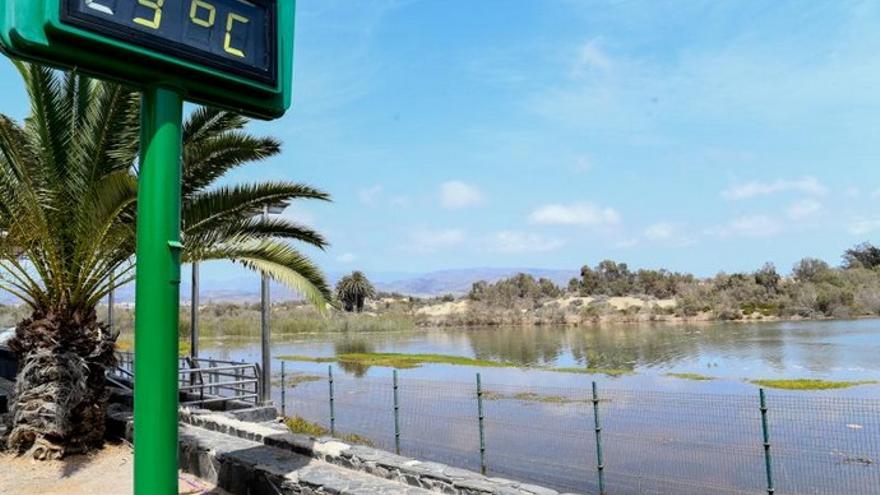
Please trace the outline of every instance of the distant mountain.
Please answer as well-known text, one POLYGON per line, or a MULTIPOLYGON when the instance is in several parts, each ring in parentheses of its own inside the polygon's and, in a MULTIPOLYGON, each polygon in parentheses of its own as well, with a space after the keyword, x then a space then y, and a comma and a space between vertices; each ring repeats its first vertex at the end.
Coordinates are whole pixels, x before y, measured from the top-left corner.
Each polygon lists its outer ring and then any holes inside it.
POLYGON ((525 273, 537 278, 547 278, 562 286, 566 285, 570 279, 579 275, 578 270, 562 270, 515 268, 475 268, 437 271, 410 278, 406 278, 390 282, 375 282, 377 289, 388 292, 397 292, 403 294, 417 296, 436 296, 448 294, 459 295, 465 294, 470 290, 473 283, 480 281, 494 282, 521 273, 525 273))
MULTIPOLYGON (((467 294, 473 283, 480 281, 495 282, 522 272, 538 278, 549 278, 559 285, 565 286, 571 278, 579 275, 578 270, 561 270, 518 268, 473 268, 436 271, 423 274, 408 275, 400 272, 390 272, 366 273, 378 290, 414 296, 427 297, 439 296, 448 294, 459 295, 467 294)), ((233 303, 256 302, 260 300, 260 278, 252 273, 237 278, 227 279, 211 279, 204 277, 201 284, 200 298, 202 303, 215 302, 229 302, 233 303)), ((276 301, 296 299, 295 294, 283 286, 273 283, 271 289, 272 299, 276 301)), ((134 283, 117 290, 116 301, 120 303, 134 303, 134 283)), ((189 277, 184 277, 181 286, 181 301, 188 301, 190 297, 190 288, 189 277)), ((16 304, 19 302, 12 296, 0 291, 0 304, 16 304)), ((339 273, 328 273, 328 281, 333 285, 345 274, 339 273)))

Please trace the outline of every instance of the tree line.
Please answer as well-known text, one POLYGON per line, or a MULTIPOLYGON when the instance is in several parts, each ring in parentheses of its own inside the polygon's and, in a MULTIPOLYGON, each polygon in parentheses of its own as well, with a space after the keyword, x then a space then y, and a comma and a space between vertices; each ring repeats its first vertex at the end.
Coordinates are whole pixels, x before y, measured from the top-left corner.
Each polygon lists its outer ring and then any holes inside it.
POLYGON ((723 273, 707 278, 661 269, 632 269, 625 263, 606 259, 594 266, 583 266, 580 277, 571 279, 564 289, 548 279, 522 274, 493 283, 483 281, 475 283, 467 296, 470 300, 499 308, 517 308, 540 307, 542 302, 565 295, 600 298, 627 296, 676 300, 675 314, 685 318, 707 313, 714 319, 737 319, 757 313, 764 316, 817 318, 822 317, 841 318, 880 315, 880 248, 870 243, 863 243, 845 251, 838 267, 816 258, 804 258, 794 265, 789 275, 783 276, 771 262, 752 272, 723 273))

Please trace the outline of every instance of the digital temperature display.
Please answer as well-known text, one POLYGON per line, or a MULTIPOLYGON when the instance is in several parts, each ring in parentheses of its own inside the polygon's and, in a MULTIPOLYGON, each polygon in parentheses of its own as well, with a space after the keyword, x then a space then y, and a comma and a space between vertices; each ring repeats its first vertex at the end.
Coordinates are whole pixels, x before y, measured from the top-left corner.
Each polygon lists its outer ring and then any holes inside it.
POLYGON ((60 0, 62 4, 62 22, 89 31, 143 47, 180 59, 186 60, 264 83, 275 84, 277 80, 277 45, 276 0, 60 0))

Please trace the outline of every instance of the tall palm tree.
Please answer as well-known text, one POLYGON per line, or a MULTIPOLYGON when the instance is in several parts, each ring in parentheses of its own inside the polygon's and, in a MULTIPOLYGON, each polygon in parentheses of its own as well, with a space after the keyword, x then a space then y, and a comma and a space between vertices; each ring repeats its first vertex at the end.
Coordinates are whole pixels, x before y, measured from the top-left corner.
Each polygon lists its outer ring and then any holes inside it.
POLYGON ((355 270, 352 274, 344 277, 338 282, 336 288, 337 300, 342 303, 344 310, 350 312, 355 311, 359 312, 363 311, 366 299, 375 297, 375 289, 363 273, 355 270))
MULTIPOLYGON (((0 288, 20 298, 31 309, 31 316, 18 324, 10 348, 18 355, 20 368, 11 402, 10 426, 6 441, 9 447, 42 459, 91 450, 102 445, 108 393, 105 387, 105 370, 114 364, 115 334, 97 318, 96 305, 114 288, 134 280, 135 225, 139 123, 139 94, 125 87, 35 65, 17 64, 30 97, 31 114, 22 124, 0 114, 0 288)), ((300 292, 307 299, 323 309, 331 295, 321 271, 288 243, 297 240, 323 249, 326 240, 317 232, 285 219, 254 216, 265 207, 298 199, 330 200, 328 194, 308 186, 282 181, 218 187, 213 184, 235 167, 278 154, 281 146, 275 139, 252 136, 242 130, 247 120, 235 114, 201 107, 193 112, 184 124, 183 188, 182 221, 185 261, 227 259, 264 272, 300 292)))

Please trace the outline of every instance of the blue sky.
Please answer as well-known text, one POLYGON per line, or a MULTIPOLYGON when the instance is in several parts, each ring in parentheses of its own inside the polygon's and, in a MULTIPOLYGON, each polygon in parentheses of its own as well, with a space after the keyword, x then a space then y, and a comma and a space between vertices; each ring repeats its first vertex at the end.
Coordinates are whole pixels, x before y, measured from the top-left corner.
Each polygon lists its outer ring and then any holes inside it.
MULTIPOLYGON (((843 249, 863 240, 877 240, 880 222, 880 3, 869 1, 792 1, 362 0, 299 0, 294 109, 280 121, 253 124, 253 131, 279 136, 285 143, 283 156, 236 172, 227 180, 291 179, 322 187, 334 195, 334 204, 300 204, 285 213, 324 231, 334 245, 325 253, 308 251, 329 273, 358 269, 385 274, 469 267, 575 268, 610 257, 637 266, 664 267, 707 275, 720 271, 751 270, 770 260, 786 271, 802 256, 817 256, 836 263, 843 249)), ((7 63, 0 70, 4 112, 23 117, 26 109, 18 77, 7 63)), ((213 267, 214 276, 234 276, 227 265, 213 267)))

